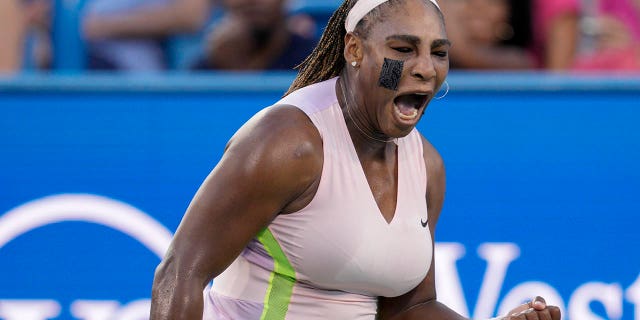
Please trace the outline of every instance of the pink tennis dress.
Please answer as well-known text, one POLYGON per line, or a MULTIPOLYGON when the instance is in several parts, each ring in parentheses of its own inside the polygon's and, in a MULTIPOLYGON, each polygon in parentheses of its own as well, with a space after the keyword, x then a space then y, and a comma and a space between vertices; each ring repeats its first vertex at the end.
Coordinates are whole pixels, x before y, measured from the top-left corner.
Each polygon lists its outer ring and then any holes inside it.
POLYGON ((336 78, 294 91, 277 103, 297 106, 307 114, 317 128, 323 140, 324 163, 317 193, 308 206, 298 212, 279 216, 250 243, 230 266, 214 280, 213 288, 205 294, 204 320, 292 319, 301 320, 329 319, 336 320, 374 320, 377 312, 377 300, 379 296, 391 297, 402 295, 417 286, 426 276, 432 257, 432 244, 430 231, 426 223, 428 219, 426 199, 426 171, 420 134, 415 129, 407 136, 398 140, 398 187, 397 206, 393 220, 389 224, 383 217, 375 201, 358 158, 336 97, 336 78))

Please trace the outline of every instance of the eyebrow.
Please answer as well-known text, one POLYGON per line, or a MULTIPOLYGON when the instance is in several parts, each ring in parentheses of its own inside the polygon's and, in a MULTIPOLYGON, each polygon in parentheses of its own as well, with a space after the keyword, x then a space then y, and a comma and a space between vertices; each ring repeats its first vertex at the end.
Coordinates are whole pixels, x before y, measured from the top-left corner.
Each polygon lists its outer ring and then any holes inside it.
POLYGON ((392 40, 399 40, 408 42, 414 44, 418 44, 422 41, 417 36, 407 35, 402 34, 398 35, 391 35, 386 38, 387 41, 392 40))
MULTIPOLYGON (((421 43, 421 41, 419 37, 411 35, 405 35, 401 34, 399 35, 391 35, 387 37, 386 38, 387 41, 392 40, 399 40, 408 42, 413 44, 416 45, 421 43)), ((431 47, 432 48, 434 48, 446 45, 451 46, 451 42, 447 39, 437 39, 432 42, 431 47)))
POLYGON ((435 48, 442 46, 447 46, 451 47, 452 44, 451 43, 448 39, 437 39, 432 42, 431 47, 432 49, 435 48))

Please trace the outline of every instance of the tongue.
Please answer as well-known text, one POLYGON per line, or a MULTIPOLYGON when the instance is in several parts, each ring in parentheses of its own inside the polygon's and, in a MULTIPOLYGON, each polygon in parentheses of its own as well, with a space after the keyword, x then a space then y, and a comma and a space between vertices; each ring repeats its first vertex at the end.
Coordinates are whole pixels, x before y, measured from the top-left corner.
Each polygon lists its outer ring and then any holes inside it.
POLYGON ((415 111, 416 108, 417 110, 420 106, 418 102, 414 95, 405 95, 403 96, 397 97, 395 103, 401 113, 408 116, 412 115, 415 111))
POLYGON ((410 116, 414 113, 415 109, 413 106, 400 102, 401 103, 396 103, 396 105, 398 109, 401 113, 405 115, 410 116))

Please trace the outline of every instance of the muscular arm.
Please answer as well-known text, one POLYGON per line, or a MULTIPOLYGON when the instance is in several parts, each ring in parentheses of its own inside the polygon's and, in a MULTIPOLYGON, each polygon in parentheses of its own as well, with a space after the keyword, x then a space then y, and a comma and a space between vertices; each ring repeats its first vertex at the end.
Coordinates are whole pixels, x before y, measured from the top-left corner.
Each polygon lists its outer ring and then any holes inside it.
POLYGON ((246 244, 278 214, 292 204, 314 184, 320 175, 322 164, 322 146, 318 132, 307 117, 300 111, 289 106, 279 106, 258 114, 237 132, 229 144, 222 159, 206 179, 193 199, 177 231, 166 255, 156 271, 152 293, 151 319, 201 319, 203 312, 203 289, 211 279, 222 272, 239 254, 246 244))
POLYGON ((166 4, 159 4, 151 5, 126 12, 112 15, 91 15, 86 18, 83 28, 85 36, 89 39, 116 38, 125 37, 163 37, 184 32, 194 32, 203 26, 209 14, 211 5, 209 0, 175 0, 166 4))
MULTIPOLYGON (((445 320, 461 320, 466 319, 444 305, 436 301, 435 278, 435 263, 432 255, 431 265, 427 275, 421 284, 409 292, 401 296, 392 298, 380 298, 379 305, 379 319, 384 320, 388 319, 399 320, 426 320, 430 319, 445 320)), ((428 178, 426 200, 428 205, 429 225, 431 231, 432 241, 435 244, 435 229, 443 205, 445 189, 445 173, 443 161, 439 154, 427 140, 423 138, 424 155, 428 178)))

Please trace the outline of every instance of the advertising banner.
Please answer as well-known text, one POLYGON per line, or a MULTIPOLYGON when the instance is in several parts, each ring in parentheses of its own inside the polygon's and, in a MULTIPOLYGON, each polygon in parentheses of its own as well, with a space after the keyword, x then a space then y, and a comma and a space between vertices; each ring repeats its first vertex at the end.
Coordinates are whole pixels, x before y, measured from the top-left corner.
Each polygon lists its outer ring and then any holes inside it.
MULTIPOLYGON (((78 78, 75 86, 0 85, 0 319, 15 320, 66 319, 104 320, 147 320, 153 274, 198 186, 220 158, 226 142, 240 126, 256 112, 278 100, 286 88, 286 81, 273 81, 267 76, 252 76, 237 80, 217 78, 207 83, 163 83, 152 86, 110 82, 104 86, 84 86, 78 78)), ((483 77, 452 76, 449 95, 431 103, 418 128, 443 155, 447 172, 447 189, 444 208, 436 231, 437 298, 464 315, 483 320, 504 312, 537 294, 562 308, 565 320, 617 319, 640 319, 640 84, 622 88, 605 81, 585 89, 565 78, 556 85, 538 85, 544 76, 518 82, 496 76, 488 88, 483 77)))

